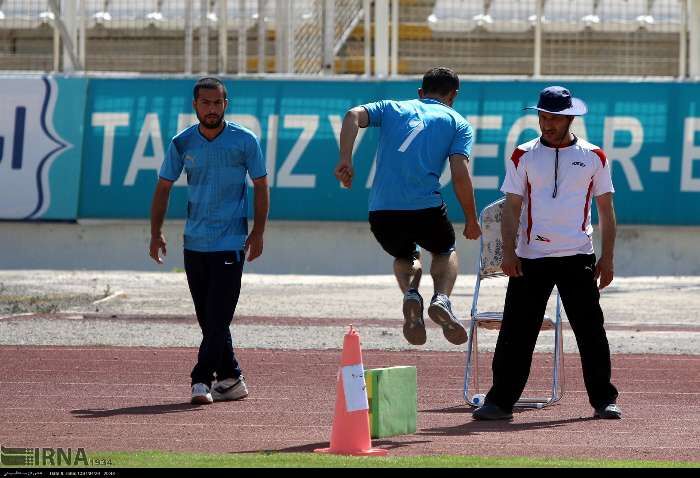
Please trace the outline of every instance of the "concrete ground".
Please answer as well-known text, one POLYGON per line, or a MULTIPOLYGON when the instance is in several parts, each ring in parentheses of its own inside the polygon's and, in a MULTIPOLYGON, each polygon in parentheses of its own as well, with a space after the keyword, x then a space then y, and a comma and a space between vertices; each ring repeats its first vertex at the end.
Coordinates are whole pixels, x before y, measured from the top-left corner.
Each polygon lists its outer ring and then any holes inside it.
MULTIPOLYGON (((184 272, 86 271, 0 271, 0 345, 106 345, 129 346, 198 346, 200 336, 184 272)), ((428 341, 424 346, 414 347, 404 341, 401 331, 401 295, 392 276, 329 276, 244 274, 241 296, 232 328, 236 346, 244 348, 323 349, 340 347, 346 325, 354 322, 360 329, 364 348, 384 350, 462 350, 444 341, 439 328, 428 321, 428 341)), ((601 300, 612 353, 700 354, 700 276, 675 277, 618 277, 603 291, 601 300)), ((459 278, 452 296, 454 309, 460 318, 467 320, 473 296, 474 276, 463 275, 459 278)), ((494 279, 483 282, 479 302, 481 310, 497 310, 502 307, 505 279, 494 279)), ((484 331, 480 336, 480 344, 490 351, 495 344, 496 332, 484 331)), ((565 351, 576 352, 575 340, 569 328, 565 326, 565 351)), ((427 299, 432 295, 431 280, 424 276, 421 294, 427 299)), ((537 348, 541 351, 550 349, 550 334, 543 333, 537 348)), ((555 313, 553 296, 549 305, 549 314, 555 313)))

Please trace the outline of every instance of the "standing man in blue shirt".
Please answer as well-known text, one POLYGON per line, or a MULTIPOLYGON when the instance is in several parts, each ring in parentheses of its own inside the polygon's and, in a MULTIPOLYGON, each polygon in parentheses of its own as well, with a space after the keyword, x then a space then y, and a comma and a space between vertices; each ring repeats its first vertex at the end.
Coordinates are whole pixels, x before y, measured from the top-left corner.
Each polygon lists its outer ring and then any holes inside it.
POLYGON ((473 129, 466 119, 451 108, 459 90, 459 77, 449 68, 433 68, 424 75, 418 99, 403 101, 384 100, 355 107, 346 112, 340 135, 340 158, 334 174, 344 187, 351 187, 353 179, 352 152, 359 128, 372 126, 381 128, 376 158, 376 172, 369 198, 369 223, 374 236, 385 251, 394 257, 394 272, 403 295, 404 336, 409 343, 420 346, 427 341, 423 317, 423 300, 418 291, 422 270, 418 246, 432 253, 431 274, 434 285, 434 293, 428 311, 429 317, 442 327, 444 336, 452 344, 461 344, 467 341, 467 332, 454 315, 449 298, 458 274, 458 259, 455 250, 455 234, 440 192, 439 178, 449 157, 453 187, 465 217, 464 237, 476 240, 481 234, 476 212, 473 189, 467 165, 473 143, 473 129))
POLYGON ((162 228, 172 186, 185 168, 188 186, 187 217, 184 234, 184 265, 199 324, 203 334, 196 364, 191 373, 192 403, 207 404, 217 401, 244 399, 248 394, 246 384, 233 350, 230 326, 239 297, 244 257, 251 262, 263 252, 263 237, 269 206, 269 191, 264 160, 258 140, 252 132, 239 125, 223 120, 228 103, 225 85, 217 78, 202 78, 195 83, 193 105, 199 122, 176 135, 171 142, 160 172, 152 203, 150 255, 157 263, 163 264, 159 252, 166 254, 166 244, 162 228), (246 174, 251 176, 254 190, 254 226, 248 235, 246 174))

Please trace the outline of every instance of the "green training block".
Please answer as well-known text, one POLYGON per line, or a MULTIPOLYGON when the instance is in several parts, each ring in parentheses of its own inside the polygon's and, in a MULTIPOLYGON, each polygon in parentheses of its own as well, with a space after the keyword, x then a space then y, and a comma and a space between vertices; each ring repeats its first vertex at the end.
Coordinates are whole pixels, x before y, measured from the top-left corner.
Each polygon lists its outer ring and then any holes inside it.
POLYGON ((417 403, 417 375, 415 366, 399 366, 365 370, 366 387, 369 406, 369 414, 371 438, 379 438, 416 433, 417 403))

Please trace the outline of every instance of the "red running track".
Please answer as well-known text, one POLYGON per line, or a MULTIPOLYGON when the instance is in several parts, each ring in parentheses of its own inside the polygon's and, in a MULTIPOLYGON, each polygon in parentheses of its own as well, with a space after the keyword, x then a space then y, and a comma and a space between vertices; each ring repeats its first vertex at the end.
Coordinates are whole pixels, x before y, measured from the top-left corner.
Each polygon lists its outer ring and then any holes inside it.
MULTIPOLYGON (((58 347, 0 346, 0 444, 12 447, 84 447, 87 451, 148 450, 239 453, 264 451, 305 452, 328 445, 335 399, 335 382, 340 350, 273 350, 241 349, 239 354, 251 393, 247 400, 202 406, 189 405, 189 373, 197 352, 195 348, 58 347)), ((418 430, 412 435, 373 440, 373 445, 389 449, 392 456, 434 454, 684 460, 700 461, 700 356, 645 355, 613 355, 613 380, 621 392, 619 403, 624 413, 624 420, 594 420, 583 388, 579 357, 567 354, 565 399, 548 409, 518 411, 511 423, 472 422, 470 408, 462 403, 463 353, 431 352, 363 351, 365 368, 415 364, 418 372, 418 430)), ((533 384, 544 374, 542 355, 533 367, 533 384)), ((485 374, 490 364, 490 355, 480 361, 485 374)))

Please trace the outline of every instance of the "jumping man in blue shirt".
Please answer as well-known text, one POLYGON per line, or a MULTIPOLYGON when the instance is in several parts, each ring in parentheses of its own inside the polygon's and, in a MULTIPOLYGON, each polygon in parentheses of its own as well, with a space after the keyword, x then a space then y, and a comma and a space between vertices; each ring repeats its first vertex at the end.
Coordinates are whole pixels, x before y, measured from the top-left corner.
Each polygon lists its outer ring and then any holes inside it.
POLYGON ((157 263, 163 264, 159 251, 166 255, 166 244, 162 228, 172 186, 184 169, 187 177, 188 191, 187 217, 184 234, 184 260, 186 276, 203 336, 196 364, 191 373, 192 403, 208 404, 214 401, 237 400, 247 397, 248 392, 242 372, 234 354, 230 326, 239 297, 244 257, 251 262, 263 252, 263 237, 269 206, 269 192, 264 161, 258 140, 252 132, 237 124, 223 120, 228 101, 225 85, 216 78, 202 78, 195 84, 193 104, 199 123, 184 130, 173 138, 160 171, 151 209, 151 230, 150 255, 157 263), (246 175, 252 178, 254 190, 254 226, 248 235, 246 175))
POLYGON ((385 100, 352 108, 346 113, 340 133, 340 159, 335 169, 335 177, 346 187, 351 187, 353 178, 352 152, 359 128, 372 126, 381 128, 376 158, 376 172, 369 197, 369 223, 374 236, 385 251, 394 257, 394 272, 403 295, 404 337, 412 345, 423 345, 426 340, 422 298, 418 291, 422 270, 418 246, 432 253, 431 274, 434 285, 434 293, 428 311, 429 317, 442 327, 444 336, 452 344, 461 344, 467 341, 467 332, 454 315, 449 298, 458 275, 458 259, 455 250, 455 234, 440 192, 439 178, 449 157, 453 187, 465 216, 464 237, 475 240, 482 234, 477 219, 473 190, 467 165, 473 141, 473 130, 470 124, 452 108, 459 86, 458 76, 449 68, 433 68, 424 75, 418 99, 403 101, 385 100))

